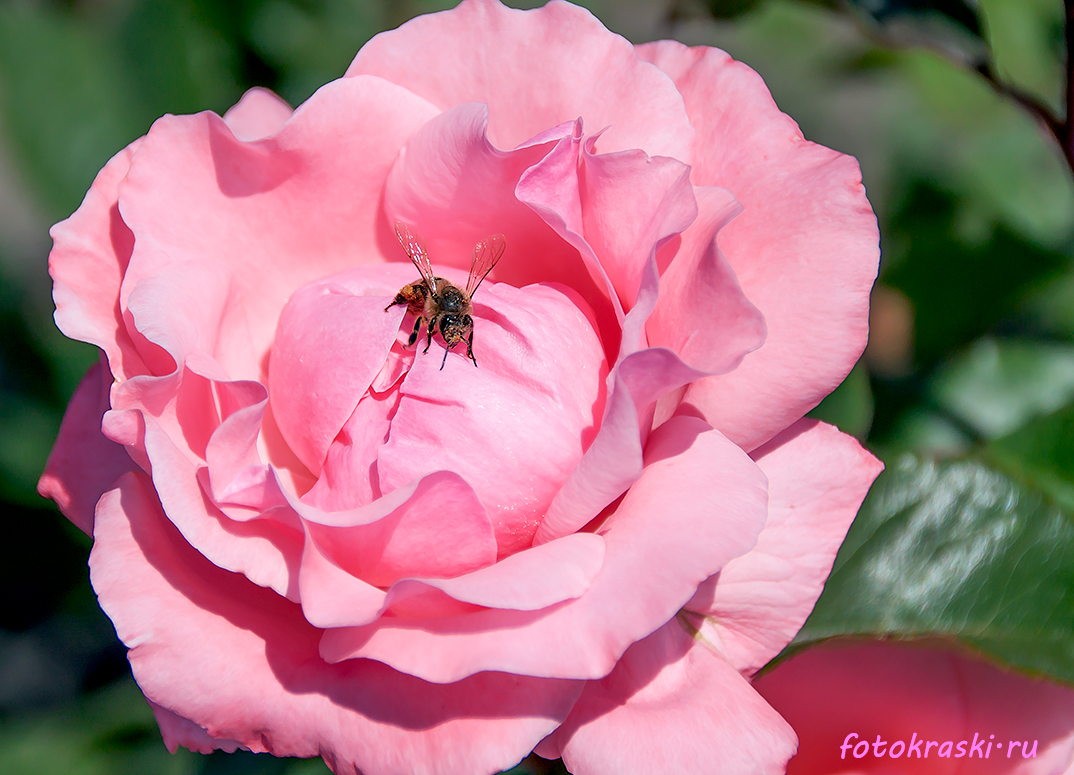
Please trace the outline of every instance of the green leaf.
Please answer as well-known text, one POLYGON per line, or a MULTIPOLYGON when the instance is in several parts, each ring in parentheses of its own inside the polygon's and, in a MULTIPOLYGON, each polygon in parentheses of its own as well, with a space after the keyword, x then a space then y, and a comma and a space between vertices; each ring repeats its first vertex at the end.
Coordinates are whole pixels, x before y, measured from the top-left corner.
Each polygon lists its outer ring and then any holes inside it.
POLYGON ((987 337, 978 341, 968 351, 939 367, 929 387, 929 395, 939 405, 972 427, 983 437, 993 439, 1012 432, 1032 418, 1055 410, 1074 399, 1074 345, 1012 340, 997 340, 987 337))
POLYGON ((0 771, 8 775, 48 775, 55 772, 70 775, 110 775, 131 772, 159 773, 163 775, 186 775, 194 772, 196 756, 182 749, 177 756, 170 755, 162 742, 152 712, 132 679, 116 683, 78 702, 62 706, 53 711, 5 721, 0 727, 0 771))
POLYGON ((917 638, 936 637, 955 638, 1017 668, 1074 684, 1074 529, 1069 514, 1042 495, 976 460, 929 462, 905 455, 881 475, 869 494, 838 555, 822 596, 789 651, 837 636, 917 638))
POLYGON ((860 361, 841 384, 814 409, 809 413, 809 417, 834 425, 842 431, 862 440, 868 435, 872 423, 874 404, 867 371, 860 361))
POLYGON ((1047 493, 1066 508, 1074 511, 1074 404, 1069 404, 1053 414, 1036 419, 1014 433, 994 441, 989 448, 989 453, 1000 465, 1015 472, 1035 486, 1047 493))
POLYGON ((916 362, 926 367, 942 360, 954 348, 967 345, 1016 311, 1028 289, 1069 270, 1070 259, 1061 252, 1042 247, 1002 223, 990 224, 980 239, 969 240, 959 232, 959 202, 955 194, 918 180, 908 190, 904 202, 882 231, 882 248, 885 252, 884 282, 904 294, 914 309, 914 350, 916 362))
POLYGON ((116 152, 149 127, 139 125, 138 110, 129 93, 124 71, 103 39, 63 15, 43 6, 17 3, 0 6, 0 94, 5 133, 16 151, 21 173, 29 178, 41 197, 50 218, 66 217, 80 202, 98 170, 116 152))
POLYGON ((152 712, 134 681, 126 677, 95 693, 49 711, 0 720, 0 771, 7 775, 125 775, 129 773, 150 773, 160 775, 331 775, 321 759, 289 759, 241 751, 231 754, 219 751, 207 756, 196 755, 183 748, 171 755, 165 747, 152 712))

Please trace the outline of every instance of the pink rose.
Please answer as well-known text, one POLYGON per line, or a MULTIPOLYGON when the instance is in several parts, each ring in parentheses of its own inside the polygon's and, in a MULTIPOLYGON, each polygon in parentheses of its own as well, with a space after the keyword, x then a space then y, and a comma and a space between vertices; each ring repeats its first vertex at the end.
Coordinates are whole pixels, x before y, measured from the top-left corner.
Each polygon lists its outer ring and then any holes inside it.
POLYGON ((717 50, 664 41, 635 48, 578 7, 558 2, 524 13, 488 0, 469 0, 453 11, 422 17, 370 41, 347 72, 293 111, 265 90, 252 90, 226 115, 165 116, 103 169, 78 212, 54 228, 51 262, 59 327, 105 352, 73 398, 40 488, 94 539, 90 576, 170 746, 324 757, 336 773, 491 773, 510 767, 535 748, 579 773, 712 772, 779 772, 796 747, 794 733, 745 680, 792 638, 815 601, 839 543, 879 466, 854 440, 802 416, 845 376, 865 345, 868 296, 878 264, 877 229, 854 160, 805 141, 754 72, 717 50), (507 252, 474 297, 473 363, 435 336, 428 354, 404 345, 414 323, 404 306, 385 307, 417 274, 392 233, 398 220, 425 237, 436 273, 462 286, 476 242, 503 233, 507 252))
POLYGON ((986 775, 1055 775, 1074 772, 1074 690, 1015 674, 955 651, 949 643, 937 642, 912 643, 880 642, 821 645, 782 664, 756 681, 757 690, 794 726, 802 742, 788 769, 789 775, 836 775, 840 773, 936 774, 971 773, 986 775))

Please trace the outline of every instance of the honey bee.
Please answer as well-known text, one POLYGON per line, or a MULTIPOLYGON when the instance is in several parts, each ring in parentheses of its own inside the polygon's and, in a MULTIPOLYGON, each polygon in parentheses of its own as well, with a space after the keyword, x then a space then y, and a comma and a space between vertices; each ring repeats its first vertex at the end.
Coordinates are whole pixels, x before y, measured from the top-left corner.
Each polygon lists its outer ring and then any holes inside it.
POLYGON ((417 340, 423 323, 427 326, 427 342, 422 354, 427 353, 434 333, 438 328, 446 345, 444 357, 440 369, 444 368, 448 352, 457 344, 465 340, 467 347, 467 357, 477 365, 472 349, 473 331, 473 310, 471 299, 483 280, 504 254, 506 245, 504 236, 499 234, 487 237, 476 244, 465 290, 442 278, 434 276, 424 241, 412 231, 408 224, 398 221, 394 225, 396 235, 404 251, 422 276, 418 280, 403 287, 384 311, 398 305, 406 305, 408 312, 417 317, 407 345, 412 347, 417 340))

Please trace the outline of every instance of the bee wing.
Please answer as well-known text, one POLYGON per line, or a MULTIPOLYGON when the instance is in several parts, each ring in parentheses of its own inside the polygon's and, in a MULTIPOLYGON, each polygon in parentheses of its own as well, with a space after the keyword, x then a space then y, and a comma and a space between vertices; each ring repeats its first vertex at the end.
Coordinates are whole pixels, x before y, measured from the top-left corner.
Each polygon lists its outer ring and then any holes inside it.
POLYGON ((471 298, 483 280, 501 258, 505 251, 506 245, 505 237, 501 234, 486 237, 475 245, 473 259, 466 286, 466 293, 471 298))
POLYGON ((409 225, 401 221, 396 221, 394 227, 397 238, 404 251, 418 270, 430 293, 435 295, 436 287, 435 279, 426 247, 422 238, 414 233, 409 225))

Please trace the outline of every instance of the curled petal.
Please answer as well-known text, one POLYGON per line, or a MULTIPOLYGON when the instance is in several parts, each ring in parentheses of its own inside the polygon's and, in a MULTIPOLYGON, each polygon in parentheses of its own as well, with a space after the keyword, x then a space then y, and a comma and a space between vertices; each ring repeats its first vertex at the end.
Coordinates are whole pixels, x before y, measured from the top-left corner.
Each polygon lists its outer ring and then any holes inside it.
POLYGON ((741 211, 741 204, 726 190, 715 187, 694 188, 700 215, 683 234, 667 269, 661 277, 658 301, 646 325, 650 346, 669 348, 694 368, 713 374, 724 374, 736 368, 745 356, 762 345, 766 335, 765 319, 742 291, 734 272, 717 243, 717 233, 741 211))
POLYGON ((720 245, 747 298, 761 311, 768 329, 765 343, 731 373, 699 381, 688 389, 685 400, 715 426, 749 451, 801 417, 842 381, 862 352, 866 343, 869 293, 878 269, 879 241, 876 219, 866 198, 857 162, 850 157, 804 140, 796 124, 778 110, 760 76, 720 50, 705 47, 689 48, 669 40, 638 46, 638 55, 662 68, 676 83, 698 134, 691 178, 695 185, 725 187, 743 204, 743 212, 720 231, 720 245))
POLYGON ((647 446, 645 472, 597 532, 605 541, 604 565, 582 596, 538 611, 485 610, 444 619, 381 619, 369 626, 329 630, 322 639, 321 654, 332 663, 362 656, 379 660, 410 674, 438 682, 452 682, 481 671, 503 671, 522 675, 592 679, 607 676, 624 650, 668 621, 694 593, 700 582, 753 545, 764 521, 766 505, 764 476, 741 450, 696 418, 677 417, 655 430, 647 446))
POLYGON ((146 371, 138 349, 127 328, 119 301, 121 283, 133 250, 134 237, 121 215, 118 203, 118 187, 130 168, 131 160, 142 142, 140 138, 112 158, 99 173, 79 208, 69 218, 54 225, 49 232, 55 244, 49 256, 49 271, 54 283, 53 296, 56 306, 55 323, 67 336, 97 345, 106 353, 111 372, 120 380, 146 371))
POLYGON ((66 409, 58 436, 38 485, 38 492, 44 497, 53 499, 66 517, 84 532, 92 535, 95 508, 100 497, 124 473, 135 470, 136 466, 123 447, 104 436, 101 429, 103 414, 109 410, 108 395, 112 382, 110 374, 100 362, 87 371, 66 409))
POLYGON ((645 775, 658 772, 709 775, 717 761, 719 772, 734 775, 780 775, 796 748, 796 733, 727 662, 688 635, 678 621, 672 620, 647 638, 630 647, 609 677, 589 682, 565 723, 537 750, 544 755, 560 754, 569 770, 577 775, 645 775))
POLYGON ((615 371, 609 400, 602 423, 593 443, 551 503, 535 535, 534 543, 541 543, 579 530, 598 515, 605 507, 626 491, 643 473, 643 442, 639 427, 640 418, 648 406, 665 393, 698 378, 699 373, 685 365, 670 350, 650 349, 628 355, 615 371))
POLYGON ((585 240, 599 259, 625 309, 633 308, 642 280, 643 270, 659 248, 673 236, 683 232, 696 218, 698 209, 689 177, 690 167, 675 159, 649 155, 637 150, 597 154, 594 149, 598 138, 589 138, 583 146, 581 157, 582 194, 580 198, 582 228, 585 240))
POLYGON ((249 750, 284 756, 323 756, 336 774, 407 771, 424 775, 447 775, 460 772, 493 773, 511 768, 564 719, 582 687, 580 683, 484 673, 450 686, 433 685, 365 659, 329 666, 316 655, 320 632, 306 622, 298 606, 208 562, 187 544, 162 513, 147 477, 129 473, 102 499, 90 561, 91 579, 101 602, 125 644, 136 680, 150 701, 205 731, 203 736, 169 722, 165 728, 169 744, 232 749, 236 744, 249 750))
POLYGON ((801 628, 822 590, 839 547, 873 481, 884 466, 861 447, 855 439, 817 421, 803 419, 752 453, 769 482, 769 516, 754 548, 722 569, 719 575, 708 580, 685 608, 706 616, 700 625, 701 636, 720 646, 727 660, 748 678, 778 654, 801 628))
MULTIPOLYGON (((609 290, 600 271, 592 275, 592 260, 579 256, 575 243, 562 239, 558 230, 550 227, 541 211, 534 209, 533 185, 562 199, 578 189, 577 154, 582 122, 571 121, 547 131, 510 150, 499 150, 488 138, 488 106, 479 102, 453 106, 424 125, 409 139, 392 170, 385 187, 385 210, 391 217, 414 225, 427 241, 433 263, 468 270, 476 242, 491 234, 504 234, 508 252, 492 272, 491 279, 520 287, 535 283, 560 283, 578 292, 594 312, 602 337, 617 336, 618 322, 608 296, 609 290)), ((392 253, 403 260, 402 251, 392 253)))
POLYGON ((404 577, 451 578, 493 564, 497 555, 496 541, 491 521, 472 488, 458 475, 446 470, 423 476, 410 491, 409 497, 374 522, 344 526, 322 525, 309 520, 306 529, 322 547, 326 555, 342 568, 373 585, 385 587, 404 577))
POLYGON ((391 297, 355 295, 329 280, 304 286, 294 293, 281 313, 271 351, 269 390, 277 425, 292 450, 313 474, 319 473, 329 447, 380 370, 396 337, 405 308, 383 309, 391 297))
POLYGON ((695 137, 679 95, 666 75, 637 57, 628 41, 609 32, 589 11, 567 3, 552 2, 534 11, 517 11, 492 0, 467 0, 452 11, 418 17, 394 30, 377 35, 359 51, 346 75, 372 74, 400 85, 443 109, 472 101, 490 105, 490 138, 501 148, 514 147, 549 128, 580 117, 591 127, 609 127, 603 142, 607 150, 639 149, 689 162, 695 137))
POLYGON ((294 112, 287 102, 271 91, 262 87, 255 87, 246 91, 240 100, 224 114, 223 119, 238 139, 248 141, 263 139, 277 132, 294 112))
MULTIPOLYGON (((388 231, 378 206, 388 172, 405 138, 437 112, 431 105, 401 88, 370 76, 330 82, 302 105, 277 133, 259 141, 243 142, 213 113, 159 119, 141 144, 137 158, 119 189, 120 209, 136 240, 123 282, 121 303, 141 284, 174 270, 177 275, 227 298, 219 317, 203 315, 200 305, 182 308, 192 321, 169 320, 169 333, 196 326, 199 343, 209 339, 214 346, 208 352, 233 379, 261 379, 280 311, 293 290, 317 278, 349 267, 381 261, 378 230, 388 231)), ((165 309, 176 310, 174 300, 165 309)))

